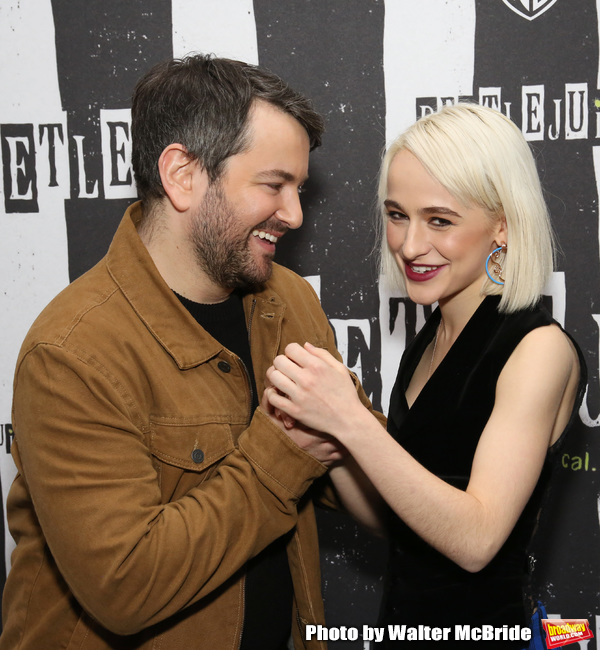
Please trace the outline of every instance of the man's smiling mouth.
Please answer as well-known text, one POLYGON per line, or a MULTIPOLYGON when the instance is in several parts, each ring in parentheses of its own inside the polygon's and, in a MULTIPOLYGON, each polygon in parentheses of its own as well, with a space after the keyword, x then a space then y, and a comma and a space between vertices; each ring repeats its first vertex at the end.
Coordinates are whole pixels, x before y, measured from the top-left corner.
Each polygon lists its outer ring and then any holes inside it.
POLYGON ((266 239, 271 242, 275 244, 278 240, 280 238, 276 236, 261 230, 254 230, 251 235, 259 237, 261 239, 266 239))

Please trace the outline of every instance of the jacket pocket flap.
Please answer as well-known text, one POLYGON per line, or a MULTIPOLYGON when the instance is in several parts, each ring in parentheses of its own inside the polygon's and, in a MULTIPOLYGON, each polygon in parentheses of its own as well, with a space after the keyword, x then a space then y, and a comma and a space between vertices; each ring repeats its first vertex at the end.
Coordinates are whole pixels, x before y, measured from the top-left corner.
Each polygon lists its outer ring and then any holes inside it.
POLYGON ((233 440, 229 423, 211 421, 198 423, 187 420, 183 422, 174 418, 168 420, 164 419, 151 421, 150 450, 152 454, 163 462, 183 469, 200 472, 224 457, 234 449, 233 440))

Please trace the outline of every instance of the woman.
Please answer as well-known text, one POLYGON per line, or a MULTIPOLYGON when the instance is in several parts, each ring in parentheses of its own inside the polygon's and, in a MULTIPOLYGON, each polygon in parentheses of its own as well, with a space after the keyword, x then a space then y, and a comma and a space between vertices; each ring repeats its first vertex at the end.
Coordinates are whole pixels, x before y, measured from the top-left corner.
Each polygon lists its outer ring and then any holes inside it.
MULTIPOLYGON (((386 153, 381 170, 379 194, 385 226, 382 244, 383 270, 396 273, 401 286, 415 303, 439 306, 404 353, 391 397, 387 433, 358 401, 346 368, 323 350, 293 344, 275 361, 267 376, 273 387, 265 393, 271 407, 311 428, 332 434, 345 448, 392 510, 388 525, 392 545, 380 624, 445 626, 464 625, 528 625, 531 609, 523 604, 523 588, 527 575, 527 551, 550 477, 551 468, 584 391, 584 362, 576 345, 540 305, 541 291, 552 270, 553 247, 550 223, 531 151, 517 127, 500 113, 477 105, 458 104, 422 118, 399 137, 386 153)), ((341 466, 330 473, 342 497, 361 520, 373 523, 368 501, 356 499, 359 483, 347 467, 341 466)), ((504 639, 490 643, 493 648, 523 647, 527 643, 504 639)))

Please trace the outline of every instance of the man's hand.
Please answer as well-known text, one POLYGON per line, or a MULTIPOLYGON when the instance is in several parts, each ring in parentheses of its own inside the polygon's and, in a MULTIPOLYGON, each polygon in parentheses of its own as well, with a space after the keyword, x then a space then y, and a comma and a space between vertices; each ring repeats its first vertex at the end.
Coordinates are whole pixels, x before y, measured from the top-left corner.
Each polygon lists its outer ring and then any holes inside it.
POLYGON ((268 399, 268 391, 276 391, 275 387, 267 387, 264 392, 261 403, 261 408, 269 417, 276 424, 287 434, 294 443, 317 460, 328 467, 343 458, 347 452, 341 443, 331 436, 306 427, 297 422, 292 418, 279 410, 272 407, 268 399))

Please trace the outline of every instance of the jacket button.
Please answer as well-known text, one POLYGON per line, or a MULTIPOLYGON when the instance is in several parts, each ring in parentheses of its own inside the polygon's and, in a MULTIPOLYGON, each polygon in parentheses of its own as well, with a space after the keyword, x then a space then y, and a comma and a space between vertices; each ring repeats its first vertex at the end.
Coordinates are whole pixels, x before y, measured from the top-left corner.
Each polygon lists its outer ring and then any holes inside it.
POLYGON ((194 449, 192 452, 191 456, 194 463, 198 463, 198 464, 203 462, 205 456, 204 452, 200 449, 194 449))
POLYGON ((231 371, 231 367, 229 363, 225 361, 222 360, 218 362, 218 367, 221 371, 225 373, 229 373, 231 371))

